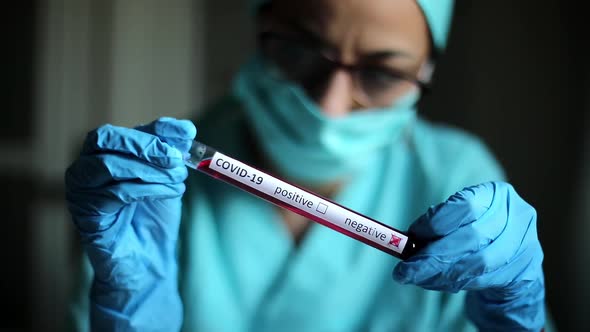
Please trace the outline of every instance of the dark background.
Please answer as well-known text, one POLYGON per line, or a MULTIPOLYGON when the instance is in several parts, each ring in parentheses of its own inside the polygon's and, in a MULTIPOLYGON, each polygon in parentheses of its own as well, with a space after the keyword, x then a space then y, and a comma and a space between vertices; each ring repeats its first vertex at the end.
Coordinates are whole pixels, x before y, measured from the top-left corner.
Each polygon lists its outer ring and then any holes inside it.
POLYGON ((589 234, 588 205, 589 144, 590 75, 588 45, 588 28, 583 26, 582 8, 570 2, 554 1, 480 1, 474 2, 460 1, 455 11, 455 22, 448 51, 439 69, 439 79, 433 94, 425 103, 423 114, 434 120, 448 122, 476 133, 488 144, 504 166, 510 181, 521 195, 537 209, 539 234, 545 253, 545 270, 547 297, 552 315, 560 330, 586 330, 590 327, 589 310, 584 300, 588 299, 589 256, 590 246, 586 240, 589 234))
MULTIPOLYGON (((178 36, 177 45, 191 44, 186 49, 170 47, 162 60, 148 52, 134 54, 130 63, 136 64, 149 56, 154 65, 161 63, 174 92, 184 85, 182 69, 175 76, 170 66, 189 51, 194 62, 186 64, 191 77, 186 102, 177 106, 176 114, 185 114, 222 94, 236 68, 248 55, 253 48, 252 25, 245 0, 169 1, 164 12, 156 0, 140 3, 145 11, 137 12, 122 0, 92 1, 25 0, 1 11, 2 61, 2 109, 0 120, 1 255, 0 304, 0 329, 31 330, 58 330, 62 329, 78 251, 63 200, 62 175, 86 132, 97 124, 112 121, 124 124, 156 114, 124 99, 137 100, 125 80, 145 81, 142 74, 157 77, 158 66, 149 73, 128 71, 123 50, 138 48, 136 38, 124 39, 145 27, 169 32, 166 36, 142 35, 144 51, 159 50, 163 40, 178 36), (172 22, 187 20, 187 27, 171 28, 160 21, 172 22), (122 117, 120 110, 129 106, 130 117, 122 117)), ((585 301, 589 298, 590 262, 589 226, 590 204, 590 76, 587 27, 581 6, 563 1, 463 1, 457 2, 448 50, 438 65, 433 93, 426 98, 420 111, 427 118, 464 128, 479 135, 491 148, 505 168, 511 183, 538 210, 539 234, 544 247, 548 305, 559 330, 589 330, 590 314, 585 301)), ((161 91, 162 97, 149 103, 168 105, 166 86, 143 86, 142 94, 161 91)))

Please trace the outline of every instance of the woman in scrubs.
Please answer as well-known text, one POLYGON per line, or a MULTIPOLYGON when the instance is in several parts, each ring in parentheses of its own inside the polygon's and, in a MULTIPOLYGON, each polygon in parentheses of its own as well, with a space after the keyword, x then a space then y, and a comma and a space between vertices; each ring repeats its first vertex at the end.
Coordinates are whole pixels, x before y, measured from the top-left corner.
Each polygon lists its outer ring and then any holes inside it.
POLYGON ((453 4, 447 0, 273 0, 257 4, 258 50, 237 72, 231 91, 195 122, 165 118, 132 129, 107 125, 90 132, 81 155, 66 172, 67 200, 91 265, 77 312, 79 328, 102 330, 273 331, 387 331, 540 330, 545 326, 543 254, 536 232, 536 212, 506 183, 500 165, 478 139, 467 133, 425 121, 416 114, 416 103, 427 88, 437 56, 444 50, 453 4), (274 174, 393 227, 408 231, 426 246, 405 262, 196 172, 188 173, 181 158, 195 138, 241 161, 274 174))

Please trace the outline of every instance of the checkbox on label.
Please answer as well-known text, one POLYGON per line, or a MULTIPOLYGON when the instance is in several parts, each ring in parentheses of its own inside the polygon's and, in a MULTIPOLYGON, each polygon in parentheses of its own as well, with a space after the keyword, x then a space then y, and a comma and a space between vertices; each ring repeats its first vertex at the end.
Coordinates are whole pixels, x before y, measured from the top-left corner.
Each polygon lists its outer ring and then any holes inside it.
POLYGON ((326 213, 328 207, 327 205, 320 202, 317 207, 316 210, 318 212, 324 214, 326 213))

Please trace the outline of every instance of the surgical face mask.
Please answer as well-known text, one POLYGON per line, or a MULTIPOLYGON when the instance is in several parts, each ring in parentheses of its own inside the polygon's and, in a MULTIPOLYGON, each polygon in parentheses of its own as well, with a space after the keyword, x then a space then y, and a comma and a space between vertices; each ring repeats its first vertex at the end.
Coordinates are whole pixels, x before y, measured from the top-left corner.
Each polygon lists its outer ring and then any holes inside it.
POLYGON ((345 117, 331 118, 324 115, 316 104, 306 96, 300 87, 270 73, 270 67, 260 57, 256 57, 242 68, 234 82, 233 92, 242 101, 247 118, 264 153, 283 176, 306 183, 320 184, 337 181, 353 175, 367 165, 367 161, 378 156, 382 150, 398 142, 415 118, 415 104, 419 97, 418 92, 412 92, 388 108, 368 109, 351 113, 345 117))

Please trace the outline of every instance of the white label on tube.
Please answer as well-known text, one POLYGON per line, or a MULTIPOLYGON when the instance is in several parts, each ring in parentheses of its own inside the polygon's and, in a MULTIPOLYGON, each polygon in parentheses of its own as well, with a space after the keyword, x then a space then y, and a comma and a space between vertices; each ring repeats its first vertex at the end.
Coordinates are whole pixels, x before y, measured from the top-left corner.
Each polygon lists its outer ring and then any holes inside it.
POLYGON ((277 199, 294 207, 305 211, 339 227, 363 237, 381 246, 399 253, 403 251, 408 239, 406 235, 396 232, 369 219, 326 200, 253 168, 239 161, 216 151, 208 167, 239 182, 277 199))

